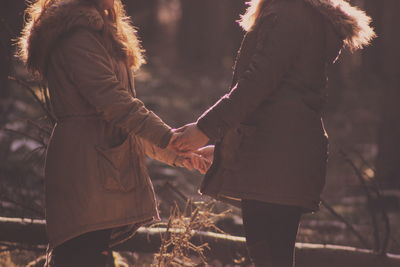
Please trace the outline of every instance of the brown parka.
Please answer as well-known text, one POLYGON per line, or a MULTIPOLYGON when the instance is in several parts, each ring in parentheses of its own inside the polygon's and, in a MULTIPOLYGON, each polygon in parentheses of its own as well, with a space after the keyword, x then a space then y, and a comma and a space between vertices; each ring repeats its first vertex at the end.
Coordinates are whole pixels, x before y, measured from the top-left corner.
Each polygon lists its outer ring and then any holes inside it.
POLYGON ((316 211, 319 206, 321 193, 324 188, 328 153, 328 140, 321 117, 321 111, 326 100, 327 67, 334 62, 344 45, 354 50, 367 44, 374 36, 373 30, 369 27, 370 19, 365 13, 341 0, 266 0, 259 19, 253 29, 245 35, 237 57, 231 90, 199 118, 197 124, 200 129, 216 142, 214 161, 201 186, 200 192, 216 198, 239 204, 239 199, 252 199, 274 203, 301 207, 306 211, 316 211))
POLYGON ((119 59, 107 49, 102 32, 104 28, 104 20, 96 8, 80 0, 58 1, 42 15, 39 24, 30 33, 31 49, 30 54, 45 61, 47 71, 46 75, 52 104, 57 121, 53 129, 47 150, 45 166, 45 194, 46 224, 49 241, 49 251, 56 246, 72 238, 87 232, 109 228, 113 228, 110 247, 130 237, 140 225, 159 219, 154 190, 145 166, 145 154, 173 166, 177 154, 165 149, 172 135, 171 128, 145 106, 136 96, 131 72, 124 60, 119 59))

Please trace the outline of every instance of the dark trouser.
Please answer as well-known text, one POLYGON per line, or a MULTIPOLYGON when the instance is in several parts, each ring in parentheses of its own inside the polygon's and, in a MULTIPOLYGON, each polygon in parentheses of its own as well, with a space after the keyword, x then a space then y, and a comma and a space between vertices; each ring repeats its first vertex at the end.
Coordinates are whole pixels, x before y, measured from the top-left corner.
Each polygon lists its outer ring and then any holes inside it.
POLYGON ((47 266, 52 267, 109 267, 114 266, 111 250, 108 247, 111 231, 110 229, 89 232, 67 241, 64 243, 56 247, 51 251, 51 255, 47 266))
POLYGON ((242 211, 243 221, 246 238, 246 242, 250 256, 255 266, 272 267, 290 267, 294 266, 294 249, 296 237, 302 212, 301 207, 288 206, 269 203, 252 200, 242 200, 242 211))

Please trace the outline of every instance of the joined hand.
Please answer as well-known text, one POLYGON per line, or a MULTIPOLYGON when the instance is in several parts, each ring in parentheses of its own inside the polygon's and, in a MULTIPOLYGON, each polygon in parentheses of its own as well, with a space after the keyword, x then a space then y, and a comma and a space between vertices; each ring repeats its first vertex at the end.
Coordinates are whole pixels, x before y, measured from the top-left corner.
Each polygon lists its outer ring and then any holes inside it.
POLYGON ((197 127, 196 123, 192 123, 184 126, 180 128, 173 130, 173 135, 170 142, 168 148, 174 151, 178 154, 176 165, 186 168, 190 170, 196 169, 203 174, 207 172, 211 165, 213 160, 213 156, 214 146, 203 147, 209 142, 209 138, 197 127))
POLYGON ((207 157, 202 155, 196 151, 196 152, 193 153, 189 153, 178 155, 174 163, 176 166, 183 167, 189 170, 194 170, 194 169, 198 171, 202 174, 204 174, 207 172, 211 165, 212 161, 210 161, 207 157))
POLYGON ((204 146, 209 142, 209 138, 197 127, 196 123, 192 123, 184 126, 180 128, 174 130, 174 133, 170 145, 172 149, 179 153, 192 152, 204 146))

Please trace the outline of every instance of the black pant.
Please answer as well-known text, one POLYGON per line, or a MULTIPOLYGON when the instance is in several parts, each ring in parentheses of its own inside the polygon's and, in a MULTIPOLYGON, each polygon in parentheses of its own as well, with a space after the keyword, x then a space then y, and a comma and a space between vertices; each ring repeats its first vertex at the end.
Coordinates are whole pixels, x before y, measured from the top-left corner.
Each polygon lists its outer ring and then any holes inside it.
POLYGON ((64 243, 56 247, 51 251, 47 266, 52 267, 109 267, 114 266, 113 259, 111 251, 108 247, 111 231, 110 229, 89 232, 67 241, 64 243))
POLYGON ((302 212, 300 207, 280 205, 252 200, 242 200, 242 211, 243 221, 246 238, 246 242, 250 256, 255 266, 274 267, 294 267, 294 250, 296 237, 302 212))

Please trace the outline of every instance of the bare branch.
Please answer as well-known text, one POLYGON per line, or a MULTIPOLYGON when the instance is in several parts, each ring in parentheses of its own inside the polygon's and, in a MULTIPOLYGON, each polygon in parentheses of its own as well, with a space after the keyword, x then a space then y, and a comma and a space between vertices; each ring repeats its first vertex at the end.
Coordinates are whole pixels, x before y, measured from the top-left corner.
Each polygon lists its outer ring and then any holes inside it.
POLYGON ((53 125, 57 120, 51 112, 51 109, 50 109, 46 106, 47 104, 40 100, 40 99, 29 84, 26 82, 18 78, 9 76, 8 79, 17 83, 22 86, 22 88, 26 89, 33 97, 40 106, 43 111, 47 116, 50 120, 53 125))
POLYGON ((370 246, 367 241, 367 240, 363 238, 361 234, 353 227, 351 223, 333 209, 333 207, 329 205, 326 201, 322 200, 321 199, 322 204, 332 215, 345 224, 349 231, 353 233, 358 239, 364 248, 369 248, 370 246))
POLYGON ((349 157, 347 153, 342 149, 341 148, 340 153, 348 164, 351 166, 355 173, 364 191, 365 195, 367 198, 367 203, 368 203, 367 207, 371 217, 372 227, 373 227, 374 245, 374 250, 377 252, 381 251, 382 246, 381 245, 379 230, 378 222, 376 212, 372 205, 373 201, 373 197, 372 196, 369 188, 366 182, 362 173, 359 169, 349 157))
POLYGON ((46 146, 46 144, 41 140, 35 137, 29 135, 25 133, 15 130, 7 128, 3 128, 5 127, 1 128, 0 129, 1 130, 12 133, 20 135, 32 140, 42 145, 42 146, 46 146))
MULTIPOLYGON (((370 250, 349 247, 329 245, 312 244, 297 243, 296 248, 297 266, 302 267, 325 266, 323 267, 352 266, 374 267, 378 266, 395 267, 400 266, 400 255, 388 254, 385 256, 380 256, 370 250)), ((46 245, 45 222, 41 220, 6 218, 0 218, 0 240, 8 240, 8 242, 22 243, 34 245, 46 245)), ((204 254, 208 258, 216 258, 232 262, 235 255, 246 255, 245 237, 240 237, 224 234, 200 231, 193 231, 193 236, 192 243, 199 246, 207 243, 211 249, 204 254)), ((161 242, 161 238, 166 232, 166 228, 150 228, 142 227, 137 232, 135 236, 126 242, 114 248, 117 251, 130 251, 150 253, 155 253, 160 250, 161 242)), ((169 233, 183 232, 183 229, 178 229, 170 228, 169 233)))

